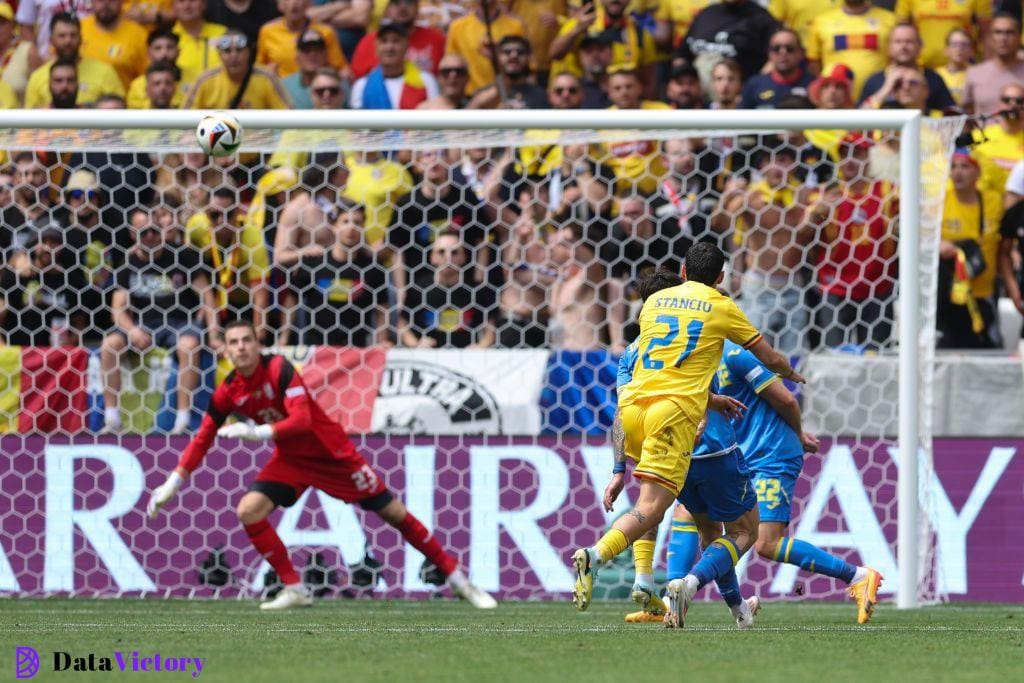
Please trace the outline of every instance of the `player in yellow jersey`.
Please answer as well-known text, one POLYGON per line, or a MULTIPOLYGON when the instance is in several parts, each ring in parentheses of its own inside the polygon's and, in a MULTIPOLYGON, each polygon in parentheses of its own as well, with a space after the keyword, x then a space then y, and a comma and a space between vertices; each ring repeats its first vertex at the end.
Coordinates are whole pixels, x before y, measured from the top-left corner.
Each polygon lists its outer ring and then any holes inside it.
POLYGON ((593 547, 577 549, 572 557, 576 573, 573 601, 580 612, 587 609, 591 600, 593 579, 598 569, 659 523, 685 483, 700 420, 705 415, 711 381, 719 365, 726 338, 751 350, 760 361, 782 377, 804 383, 804 378, 790 367, 787 359, 772 348, 752 325, 734 301, 714 288, 722 281, 725 256, 715 245, 701 242, 688 249, 683 270, 684 284, 658 292, 645 302, 640 314, 640 331, 636 344, 640 350, 631 381, 619 389, 618 399, 627 456, 636 462, 633 476, 640 480, 640 493, 634 508, 615 522, 613 526, 593 547))

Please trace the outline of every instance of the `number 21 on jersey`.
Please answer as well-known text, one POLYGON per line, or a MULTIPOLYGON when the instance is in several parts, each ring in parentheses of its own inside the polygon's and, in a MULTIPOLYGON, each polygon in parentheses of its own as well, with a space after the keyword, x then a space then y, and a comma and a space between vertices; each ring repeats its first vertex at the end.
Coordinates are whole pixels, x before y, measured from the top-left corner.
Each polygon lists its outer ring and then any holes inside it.
MULTIPOLYGON (((642 355, 642 361, 644 369, 651 370, 661 370, 664 366, 664 361, 652 358, 651 353, 660 347, 671 347, 676 341, 680 333, 680 317, 675 315, 658 315, 655 319, 656 323, 667 325, 669 330, 661 337, 653 337, 648 344, 642 355)), ((686 342, 685 347, 672 365, 677 368, 692 354, 696 347, 705 322, 701 320, 691 320, 685 328, 686 342)))

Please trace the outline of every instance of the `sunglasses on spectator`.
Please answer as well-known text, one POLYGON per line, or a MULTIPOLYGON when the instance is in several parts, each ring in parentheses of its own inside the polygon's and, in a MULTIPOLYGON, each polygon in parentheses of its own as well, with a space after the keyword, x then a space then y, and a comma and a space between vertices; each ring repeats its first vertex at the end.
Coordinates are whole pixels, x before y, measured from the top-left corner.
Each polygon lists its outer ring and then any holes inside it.
POLYGON ((457 76, 464 76, 468 75, 468 69, 464 67, 441 67, 439 70, 439 74, 444 77, 457 76))
POLYGON ((341 91, 341 86, 325 86, 323 87, 312 88, 312 92, 319 97, 330 97, 337 96, 341 91))
POLYGON ((85 198, 90 199, 97 198, 99 195, 98 191, 90 189, 89 190, 77 189, 67 190, 66 196, 71 199, 80 199, 85 198))
POLYGON ((248 45, 248 41, 247 36, 235 34, 231 35, 223 36, 217 39, 216 44, 217 49, 221 51, 228 51, 232 49, 239 50, 246 48, 248 45))
POLYGON ((769 50, 774 53, 784 52, 793 53, 798 52, 799 46, 795 44, 775 44, 769 46, 769 50))
POLYGON ((576 86, 569 86, 567 87, 557 87, 553 88, 553 92, 557 95, 561 96, 566 95, 578 94, 580 92, 580 88, 576 86))
POLYGON ((1024 97, 1020 97, 1002 96, 1000 99, 1003 104, 1022 106, 1024 106, 1024 97))

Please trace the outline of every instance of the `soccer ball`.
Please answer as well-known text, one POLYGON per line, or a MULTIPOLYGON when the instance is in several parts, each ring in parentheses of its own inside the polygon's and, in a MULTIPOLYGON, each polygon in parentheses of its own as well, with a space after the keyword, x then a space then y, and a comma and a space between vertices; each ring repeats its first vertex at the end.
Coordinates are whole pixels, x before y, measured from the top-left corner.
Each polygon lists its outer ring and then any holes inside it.
POLYGON ((205 153, 216 157, 227 156, 235 153, 242 141, 243 128, 237 119, 229 113, 217 111, 203 116, 197 127, 196 134, 198 144, 205 153))

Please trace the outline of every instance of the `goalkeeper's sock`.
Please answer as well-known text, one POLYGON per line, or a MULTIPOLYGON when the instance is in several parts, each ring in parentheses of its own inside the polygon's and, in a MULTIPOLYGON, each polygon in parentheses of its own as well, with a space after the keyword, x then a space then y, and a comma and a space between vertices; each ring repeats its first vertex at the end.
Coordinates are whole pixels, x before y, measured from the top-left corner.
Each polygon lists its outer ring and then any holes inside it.
POLYGON ((702 556, 686 579, 696 578, 697 590, 710 582, 727 575, 739 560, 740 554, 738 546, 730 539, 726 537, 720 537, 711 543, 704 551, 702 556))
POLYGON ((692 568, 697 556, 699 541, 696 524, 691 521, 682 521, 672 520, 671 533, 667 554, 667 581, 684 577, 692 568))
POLYGON ((275 571, 282 582, 286 585, 300 584, 301 580, 291 561, 287 550, 275 530, 266 519, 243 526, 255 549, 265 558, 275 571))
POLYGON ((591 550, 591 555, 592 559, 597 561, 598 566, 603 565, 622 552, 629 546, 629 541, 623 532, 614 528, 604 534, 591 550))
POLYGON ((794 538, 782 537, 776 547, 773 560, 796 565, 807 571, 816 573, 839 579, 849 584, 854 582, 858 570, 855 566, 809 543, 794 538))
POLYGON ((734 568, 731 567, 724 575, 717 578, 716 583, 718 590, 726 604, 733 612, 735 617, 736 612, 743 603, 743 599, 741 594, 737 576, 734 568))
POLYGON ((402 534, 404 539, 425 556, 431 562, 447 577, 453 574, 458 568, 458 563, 455 558, 448 554, 436 539, 412 513, 407 513, 405 519, 394 527, 402 534))

